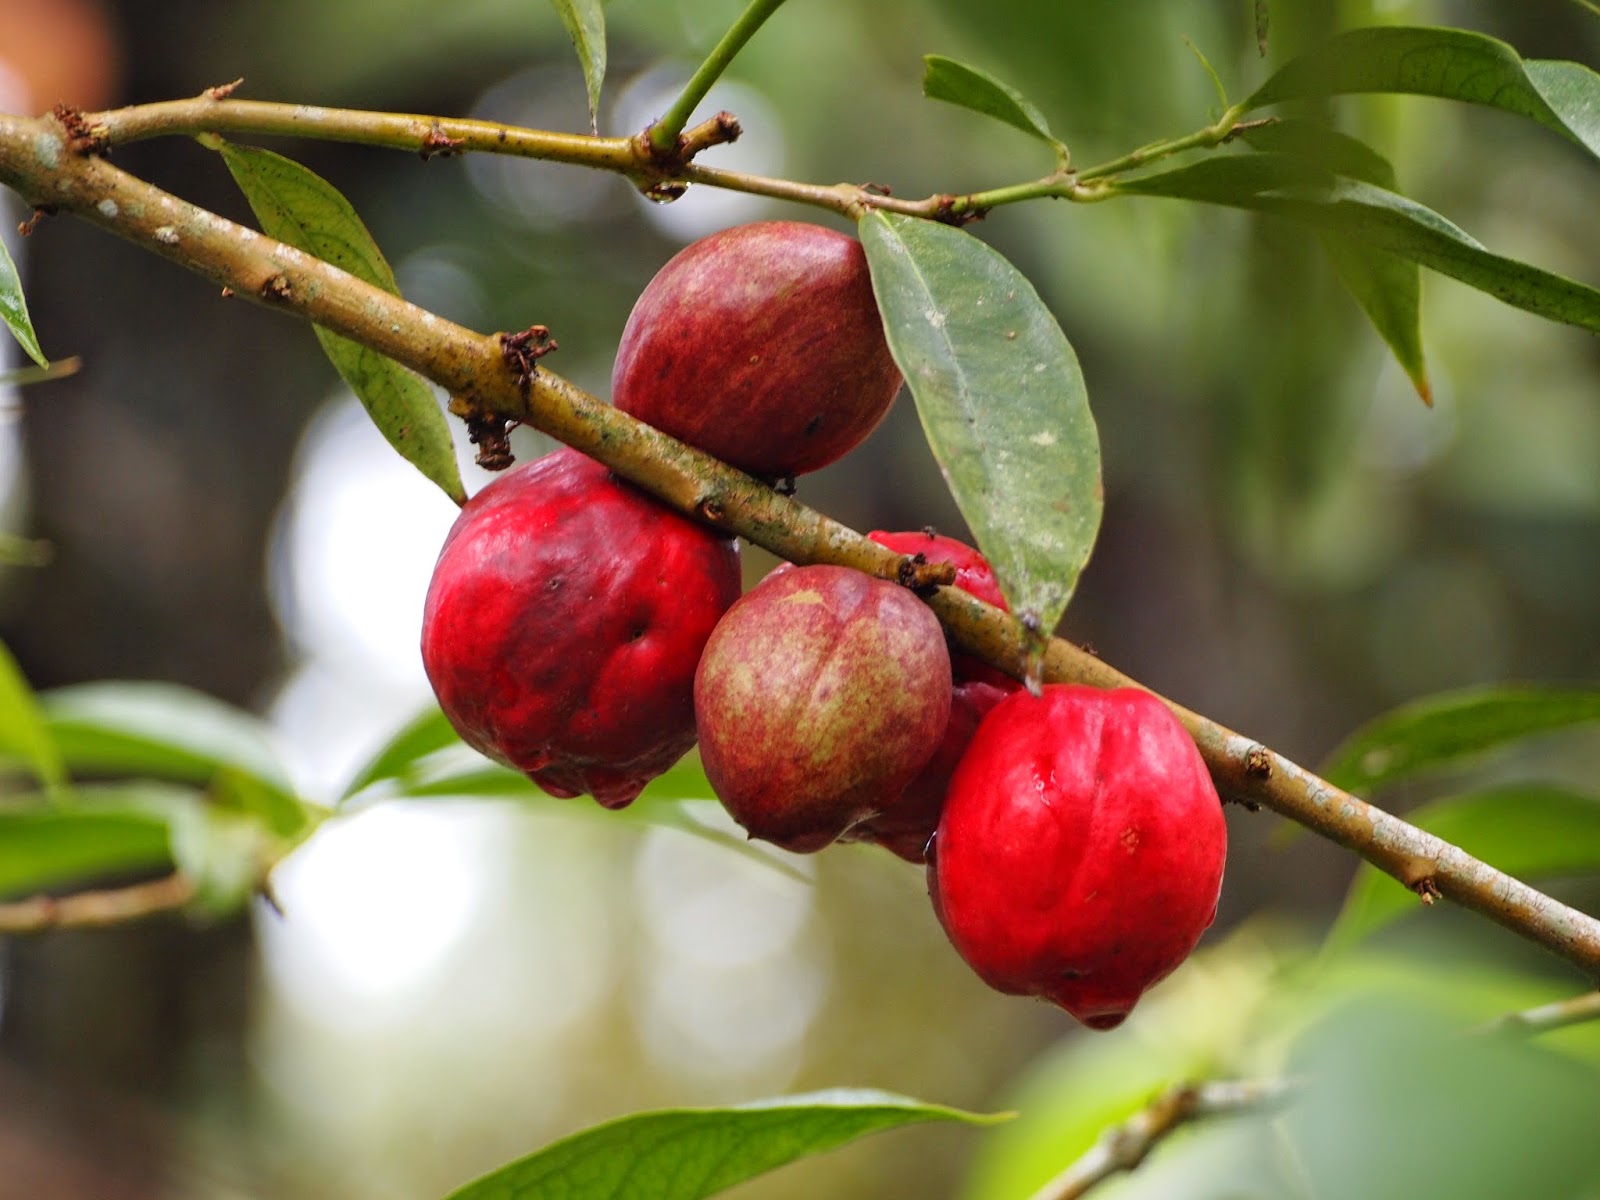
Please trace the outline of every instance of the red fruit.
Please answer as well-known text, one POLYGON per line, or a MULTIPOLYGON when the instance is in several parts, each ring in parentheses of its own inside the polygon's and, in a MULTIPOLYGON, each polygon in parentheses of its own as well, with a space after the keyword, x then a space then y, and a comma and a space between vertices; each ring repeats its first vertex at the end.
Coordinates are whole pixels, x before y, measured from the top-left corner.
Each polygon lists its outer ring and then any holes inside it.
POLYGON ((562 449, 495 479, 466 504, 444 543, 428 592, 422 631, 423 663, 440 705, 465 742, 496 761, 524 772, 552 795, 567 797, 589 792, 605 807, 622 807, 688 750, 695 740, 691 683, 699 656, 716 622, 738 596, 741 582, 735 542, 673 512, 576 451, 562 449))
POLYGON ((1011 687, 1002 689, 984 681, 972 680, 953 685, 950 712, 941 740, 929 761, 892 803, 886 804, 882 812, 849 830, 846 840, 878 844, 910 863, 925 863, 926 853, 940 820, 949 783, 983 717, 1020 684, 1007 680, 1011 687))
POLYGON ((800 853, 821 849, 902 791, 934 752, 949 714, 950 666, 942 629, 930 610, 906 589, 841 566, 806 566, 773 574, 739 600, 717 626, 707 644, 695 679, 694 698, 702 761, 713 788, 732 816, 752 835, 800 853))
MULTIPOLYGON (((952 653, 953 686, 950 713, 941 741, 932 757, 899 797, 885 804, 883 812, 851 829, 847 840, 877 843, 909 862, 920 864, 926 861, 926 849, 937 828, 949 782, 982 718, 1004 697, 1022 685, 979 659, 952 653)), ((869 538, 901 554, 920 554, 929 562, 949 563, 957 567, 954 585, 1003 610, 1008 608, 989 563, 978 551, 957 540, 924 531, 896 533, 873 530, 869 538)))
POLYGON ((981 723, 950 785, 929 868, 930 896, 952 944, 984 981, 1002 992, 1043 996, 1094 1029, 1119 1025, 1143 992, 1181 964, 1214 919, 1224 864, 1227 834, 1217 793, 1193 741, 1161 702, 1141 691, 1050 685, 1039 698, 1018 691, 997 705, 981 723))
POLYGON ((1010 611, 989 562, 979 551, 958 540, 925 530, 903 532, 870 531, 868 538, 902 555, 922 555, 928 562, 952 564, 956 569, 955 586, 992 605, 1010 611))
MULTIPOLYGON (((923 530, 912 532, 871 531, 867 536, 885 547, 905 555, 921 554, 928 562, 952 564, 956 569, 955 586, 983 601, 1008 612, 1009 607, 988 561, 979 551, 958 540, 923 530)), ((1010 677, 980 660, 964 654, 953 654, 952 662, 955 681, 980 680, 1007 691, 1014 690, 1017 685, 1010 677)))
POLYGON ((626 324, 612 375, 615 407, 752 474, 770 478, 798 475, 832 463, 864 440, 885 414, 903 382, 887 348, 861 244, 841 233, 805 223, 774 221, 737 226, 692 243, 671 259, 642 292, 626 324))

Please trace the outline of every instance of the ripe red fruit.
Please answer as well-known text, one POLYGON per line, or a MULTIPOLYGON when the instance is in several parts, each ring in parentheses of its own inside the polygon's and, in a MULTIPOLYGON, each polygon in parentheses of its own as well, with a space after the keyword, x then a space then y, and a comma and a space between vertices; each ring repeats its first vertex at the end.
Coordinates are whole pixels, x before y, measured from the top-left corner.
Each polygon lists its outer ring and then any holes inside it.
POLYGON ((1021 684, 1008 680, 1009 688, 1001 688, 981 680, 969 680, 952 686, 949 716, 939 743, 929 761, 895 799, 886 803, 881 812, 850 829, 845 840, 878 844, 910 863, 922 864, 941 817, 950 781, 983 717, 1021 684))
POLYGON ((733 817, 751 834, 797 852, 817 851, 878 810, 885 797, 896 797, 934 752, 948 717, 950 664, 941 626, 928 608, 906 589, 841 566, 808 566, 773 574, 739 600, 719 623, 708 642, 695 679, 694 698, 703 765, 717 795, 733 817))
POLYGON ((817 225, 775 220, 735 227, 694 242, 671 259, 642 292, 626 324, 612 374, 615 407, 753 474, 769 478, 798 475, 832 463, 864 440, 885 414, 903 382, 887 348, 863 250, 855 239, 817 225))
MULTIPOLYGON (((926 861, 926 849, 937 828, 949 782, 982 718, 1004 697, 1022 685, 980 660, 963 654, 951 654, 953 685, 949 717, 939 745, 930 760, 898 797, 886 803, 882 812, 851 829, 848 840, 877 843, 909 862, 920 864, 926 861)), ((869 538, 901 554, 921 554, 927 561, 953 564, 957 568, 954 585, 1003 610, 1008 608, 989 563, 978 551, 957 540, 926 531, 898 532, 872 531, 869 538)))
POLYGON ((1179 966, 1214 919, 1226 852, 1226 830, 1217 793, 1193 741, 1161 702, 1141 691, 1050 685, 1039 698, 1018 691, 997 705, 982 722, 950 784, 929 867, 930 896, 952 944, 984 981, 1002 992, 1043 996, 1094 1029, 1119 1025, 1144 991, 1179 966))
POLYGON ((868 533, 869 539, 903 555, 921 555, 929 562, 950 564, 956 568, 955 586, 992 605, 1010 611, 989 562, 978 550, 958 540, 925 530, 894 532, 875 530, 868 533))
MULTIPOLYGON (((989 562, 979 551, 958 540, 924 530, 908 532, 871 531, 868 538, 900 554, 911 555, 921 554, 928 562, 952 564, 956 570, 954 586, 987 603, 1009 612, 1009 607, 989 562)), ((980 660, 964 654, 953 654, 952 661, 955 682, 980 680, 1007 691, 1014 690, 1016 681, 980 660)))
POLYGON ((428 590, 422 632, 422 660, 442 709, 464 741, 496 761, 524 772, 550 794, 568 798, 588 791, 606 808, 623 807, 694 744, 692 681, 700 653, 716 622, 740 593, 738 550, 732 540, 673 512, 577 451, 562 449, 497 478, 469 501, 447 536, 428 590))

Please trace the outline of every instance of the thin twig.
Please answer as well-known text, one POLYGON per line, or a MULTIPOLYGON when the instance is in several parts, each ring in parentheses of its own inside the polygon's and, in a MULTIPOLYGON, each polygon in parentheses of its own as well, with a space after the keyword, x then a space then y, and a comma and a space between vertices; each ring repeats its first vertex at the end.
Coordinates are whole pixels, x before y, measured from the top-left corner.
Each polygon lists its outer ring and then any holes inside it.
POLYGON ((646 189, 675 184, 710 186, 822 208, 853 219, 868 207, 933 220, 952 221, 1004 205, 1045 198, 1092 202, 1115 194, 1104 182, 1117 174, 1192 149, 1212 149, 1228 140, 1235 130, 1236 109, 1217 123, 1181 137, 1154 142, 1120 158, 1077 172, 1058 170, 1039 178, 960 195, 941 193, 909 200, 880 194, 855 184, 815 184, 704 166, 691 160, 698 150, 725 140, 731 115, 721 114, 711 122, 725 133, 714 138, 690 138, 672 155, 655 152, 649 137, 608 137, 540 130, 476 119, 428 116, 216 97, 209 92, 193 98, 131 106, 82 116, 82 124, 97 146, 113 147, 158 136, 232 134, 297 137, 376 146, 429 155, 445 144, 451 153, 493 153, 618 172, 646 189))
POLYGON ((665 114, 647 130, 649 149, 657 156, 673 156, 677 151, 679 138, 696 108, 750 38, 786 0, 752 0, 704 60, 665 114))
POLYGON ((81 892, 61 897, 43 895, 0 905, 0 934, 31 934, 66 928, 96 928, 119 924, 181 909, 197 894, 194 882, 183 874, 174 874, 157 880, 113 889, 81 892))
POLYGON ((1578 996, 1503 1015, 1479 1027, 1479 1032, 1487 1034, 1499 1033, 1530 1036, 1600 1019, 1600 990, 1578 996))
MULTIPOLYGON (((506 366, 500 339, 458 326, 312 257, 164 192, 91 154, 75 153, 55 118, 0 117, 0 179, 31 203, 66 210, 261 305, 299 316, 387 355, 446 389, 461 407, 524 422, 598 459, 670 505, 740 535, 790 561, 835 563, 893 580, 902 557, 764 484, 635 420, 540 366, 523 382, 506 366)), ((1224 796, 1275 811, 1350 849, 1417 892, 1436 893, 1479 913, 1600 979, 1600 920, 1571 908, 1320 778, 1266 747, 1168 700, 1198 746, 1224 796)), ((959 648, 1022 678, 1032 638, 1017 620, 956 588, 945 587, 928 600, 959 648)), ((1044 679, 1106 687, 1143 686, 1066 640, 1051 639, 1044 661, 1044 679)))
POLYGON ((1159 1142, 1184 1125, 1195 1120, 1262 1110, 1280 1104, 1292 1090, 1287 1082, 1279 1080, 1256 1081, 1218 1081, 1175 1087, 1120 1125, 1106 1131, 1094 1146, 1033 1194, 1030 1200, 1076 1200, 1113 1176, 1138 1168, 1159 1142))

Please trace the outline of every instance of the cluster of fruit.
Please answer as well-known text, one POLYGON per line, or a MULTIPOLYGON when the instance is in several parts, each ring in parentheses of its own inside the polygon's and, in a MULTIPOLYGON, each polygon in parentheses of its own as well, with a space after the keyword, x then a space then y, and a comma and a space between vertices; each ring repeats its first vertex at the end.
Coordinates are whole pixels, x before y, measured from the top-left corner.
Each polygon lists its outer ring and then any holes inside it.
MULTIPOLYGON (((1096 1029, 1119 1024, 1142 992, 1185 959, 1215 915, 1226 841, 1219 801, 1196 747, 1164 706, 1146 693, 1051 685, 1036 697, 987 664, 950 652, 937 618, 909 589, 844 567, 783 565, 743 596, 735 541, 662 505, 580 453, 565 448, 498 478, 467 504, 444 544, 427 597, 422 658, 442 709, 467 743, 562 798, 590 792, 605 807, 623 807, 698 741, 706 774, 723 805, 749 834, 805 854, 839 841, 872 842, 927 868, 932 905, 955 948, 987 983, 1005 992, 1044 996, 1096 1029)), ((627 323, 612 382, 616 406, 757 476, 773 479, 812 471, 848 453, 878 424, 903 382, 886 346, 863 253, 854 239, 816 226, 774 221, 731 229, 686 247, 646 288, 627 323)), ((955 585, 991 604, 1006 606, 989 564, 971 547, 931 533, 875 533, 870 536, 896 552, 955 567, 955 585)))

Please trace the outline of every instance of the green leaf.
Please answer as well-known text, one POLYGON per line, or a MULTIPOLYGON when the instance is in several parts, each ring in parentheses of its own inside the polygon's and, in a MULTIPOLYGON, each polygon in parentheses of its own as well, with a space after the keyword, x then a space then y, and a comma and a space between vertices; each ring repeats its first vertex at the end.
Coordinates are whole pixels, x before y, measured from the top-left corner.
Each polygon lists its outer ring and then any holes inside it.
POLYGON ((1452 28, 1388 26, 1349 30, 1288 62, 1246 101, 1247 111, 1290 100, 1360 92, 1404 93, 1439 97, 1494 107, 1537 121, 1600 156, 1600 75, 1574 62, 1524 61, 1512 46, 1483 34, 1452 28))
MULTIPOLYGON (((1420 272, 1416 263, 1334 232, 1324 231, 1317 235, 1338 278, 1360 306, 1410 378, 1423 400, 1431 405, 1431 388, 1427 377, 1420 325, 1420 272)), ((1289 119, 1250 129, 1241 138, 1255 150, 1300 156, 1335 174, 1358 179, 1392 191, 1395 187, 1395 173, 1389 161, 1364 143, 1317 121, 1289 119)))
POLYGON ((49 368, 49 360, 43 355, 29 317, 18 271, 3 239, 0 239, 0 316, 28 356, 41 368, 49 368))
POLYGON ((47 789, 60 788, 66 781, 66 774, 60 751, 41 713, 34 693, 7 647, 0 642, 0 753, 15 757, 47 789))
POLYGON ((1050 131, 1045 118, 1035 105, 1014 89, 982 70, 943 56, 931 54, 924 56, 925 70, 923 89, 925 96, 954 104, 996 119, 1059 149, 1061 144, 1050 131))
POLYGON ((1319 771, 1324 778, 1345 790, 1365 793, 1420 772, 1469 759, 1506 743, 1600 719, 1600 690, 1588 689, 1527 687, 1496 687, 1460 690, 1428 697, 1383 714, 1359 728, 1328 756, 1319 771))
POLYGON ((1048 633, 1060 619, 1092 549, 1100 521, 1102 500, 1098 438, 1077 358, 1054 318, 1029 282, 1004 257, 980 241, 950 226, 874 211, 861 217, 860 230, 890 348, 914 397, 930 447, 981 550, 990 561, 1011 609, 1048 633))
POLYGON ((562 799, 549 796, 523 774, 489 762, 457 742, 453 748, 421 758, 391 776, 398 788, 392 795, 398 799, 507 799, 548 806, 550 811, 582 819, 597 819, 613 825, 628 823, 673 829, 711 843, 806 883, 812 880, 775 847, 740 836, 698 818, 698 811, 714 816, 720 808, 697 757, 691 755, 649 782, 636 801, 622 810, 607 810, 582 799, 562 799))
POLYGON ((77 794, 78 803, 69 808, 49 807, 0 808, 0 896, 17 897, 63 887, 93 885, 108 877, 165 868, 172 863, 167 822, 160 810, 170 789, 127 785, 115 787, 84 787, 77 794))
POLYGON ((211 916, 224 916, 240 910, 261 888, 266 871, 286 850, 252 814, 226 811, 210 803, 174 807, 169 815, 169 843, 175 867, 195 883, 194 908, 211 916))
POLYGON ((1293 118, 1276 120, 1247 129, 1238 139, 1258 151, 1293 155, 1305 159, 1331 173, 1361 180, 1389 190, 1396 189, 1396 177, 1392 164, 1371 146, 1320 121, 1293 118))
MULTIPOLYGON (((344 196, 319 176, 291 160, 270 151, 224 143, 219 150, 266 234, 322 259, 372 285, 399 295, 393 273, 364 224, 344 196)), ((448 426, 429 385, 404 367, 376 351, 317 327, 315 332, 327 356, 395 450, 460 505, 466 500, 448 426)))
POLYGON ((793 1096, 729 1108, 666 1110, 632 1115, 580 1132, 493 1172, 451 1194, 453 1200, 700 1200, 806 1156, 830 1150, 869 1133, 934 1120, 984 1125, 1005 1119, 926 1104, 884 1092, 837 1090, 793 1096))
POLYGON ((458 737, 441 711, 436 706, 410 721, 383 745, 371 759, 358 770, 343 792, 341 799, 347 800, 375 784, 402 776, 420 760, 437 751, 460 743, 458 737))
MULTIPOLYGON (((1504 872, 1522 879, 1600 872, 1600 800, 1556 787, 1530 784, 1501 787, 1430 803, 1408 813, 1406 819, 1504 872)), ((1389 876, 1364 863, 1357 874, 1325 943, 1329 951, 1346 948, 1421 906, 1417 896, 1389 876)))
POLYGON ((232 796, 234 804, 252 810, 266 826, 281 836, 294 836, 306 826, 309 815, 286 778, 265 725, 256 718, 197 691, 172 684, 149 682, 99 682, 58 689, 40 697, 46 720, 68 766, 77 773, 152 777, 212 788, 220 804, 232 796), (241 792, 242 781, 249 781, 249 792, 241 792))
POLYGON ((1437 213, 1398 194, 1360 181, 1338 177, 1309 161, 1293 155, 1258 153, 1222 156, 1114 185, 1118 192, 1195 200, 1272 213, 1379 251, 1385 251, 1457 279, 1508 304, 1546 318, 1600 332, 1600 291, 1516 260, 1495 255, 1437 213))
POLYGON ((550 0, 574 46, 584 76, 592 131, 597 131, 597 112, 600 93, 607 66, 607 55, 605 21, 601 0, 550 0))

